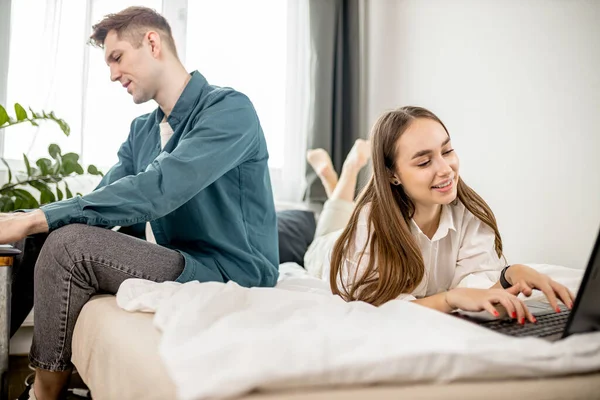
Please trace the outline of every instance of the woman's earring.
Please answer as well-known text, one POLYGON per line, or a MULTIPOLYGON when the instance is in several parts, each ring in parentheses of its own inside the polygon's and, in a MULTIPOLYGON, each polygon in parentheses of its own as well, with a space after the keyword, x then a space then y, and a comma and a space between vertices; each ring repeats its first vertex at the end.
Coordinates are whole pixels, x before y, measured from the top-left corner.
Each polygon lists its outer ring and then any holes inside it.
POLYGON ((398 179, 394 179, 393 184, 397 186, 400 185, 400 181, 398 179))

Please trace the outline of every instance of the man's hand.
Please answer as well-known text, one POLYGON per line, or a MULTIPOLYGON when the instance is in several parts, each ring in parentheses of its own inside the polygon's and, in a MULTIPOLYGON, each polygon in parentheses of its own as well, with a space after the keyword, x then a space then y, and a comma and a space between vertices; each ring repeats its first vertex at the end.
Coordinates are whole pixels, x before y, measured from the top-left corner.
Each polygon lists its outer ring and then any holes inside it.
POLYGON ((570 310, 573 306, 574 296, 566 287, 550 278, 527 266, 519 264, 513 264, 506 270, 505 277, 511 285, 518 285, 522 293, 526 296, 530 296, 533 289, 538 289, 544 293, 553 309, 560 313, 558 302, 559 298, 570 310))
POLYGON ((34 211, 25 213, 21 212, 15 213, 0 213, 0 243, 4 244, 18 241, 29 235, 44 232, 48 232, 49 228, 46 219, 45 214, 39 209, 34 211))

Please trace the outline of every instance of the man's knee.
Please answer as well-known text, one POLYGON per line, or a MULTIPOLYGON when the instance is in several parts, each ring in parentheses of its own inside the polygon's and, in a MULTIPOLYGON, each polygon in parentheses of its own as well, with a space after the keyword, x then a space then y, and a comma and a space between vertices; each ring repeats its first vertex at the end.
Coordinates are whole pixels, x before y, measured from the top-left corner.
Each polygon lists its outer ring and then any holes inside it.
POLYGON ((44 247, 57 248, 62 249, 68 246, 71 246, 85 239, 87 230, 89 226, 82 224, 68 224, 51 232, 44 243, 44 247))
POLYGON ((89 234, 88 229, 91 227, 81 224, 70 224, 52 231, 48 236, 42 248, 36 264, 36 273, 42 273, 49 270, 53 267, 70 267, 73 262, 72 256, 78 254, 85 246, 89 234))

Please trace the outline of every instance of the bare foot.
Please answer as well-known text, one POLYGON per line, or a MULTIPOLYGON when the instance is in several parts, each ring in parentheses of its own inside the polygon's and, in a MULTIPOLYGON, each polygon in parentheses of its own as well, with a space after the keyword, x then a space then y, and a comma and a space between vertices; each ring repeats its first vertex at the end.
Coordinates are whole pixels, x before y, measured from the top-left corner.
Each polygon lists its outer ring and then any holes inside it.
POLYGON ((309 150, 307 153, 307 161, 316 172, 325 188, 328 197, 330 197, 338 182, 338 177, 329 155, 324 149, 319 148, 317 149, 309 150))
POLYGON ((370 142, 366 140, 361 139, 357 139, 344 162, 344 167, 350 167, 357 171, 358 171, 366 165, 371 156, 371 149, 370 142))

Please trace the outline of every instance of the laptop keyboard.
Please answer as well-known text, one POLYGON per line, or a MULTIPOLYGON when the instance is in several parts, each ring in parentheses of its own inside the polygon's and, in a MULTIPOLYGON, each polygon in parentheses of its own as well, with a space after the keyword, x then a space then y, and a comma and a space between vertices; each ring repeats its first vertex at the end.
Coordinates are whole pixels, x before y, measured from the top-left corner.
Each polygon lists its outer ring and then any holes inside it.
POLYGON ((515 320, 508 319, 496 320, 485 323, 483 326, 498 332, 517 337, 527 336, 544 337, 560 333, 562 333, 566 325, 571 310, 567 310, 559 313, 552 312, 547 314, 536 316, 537 323, 526 322, 525 325, 518 324, 515 320))

